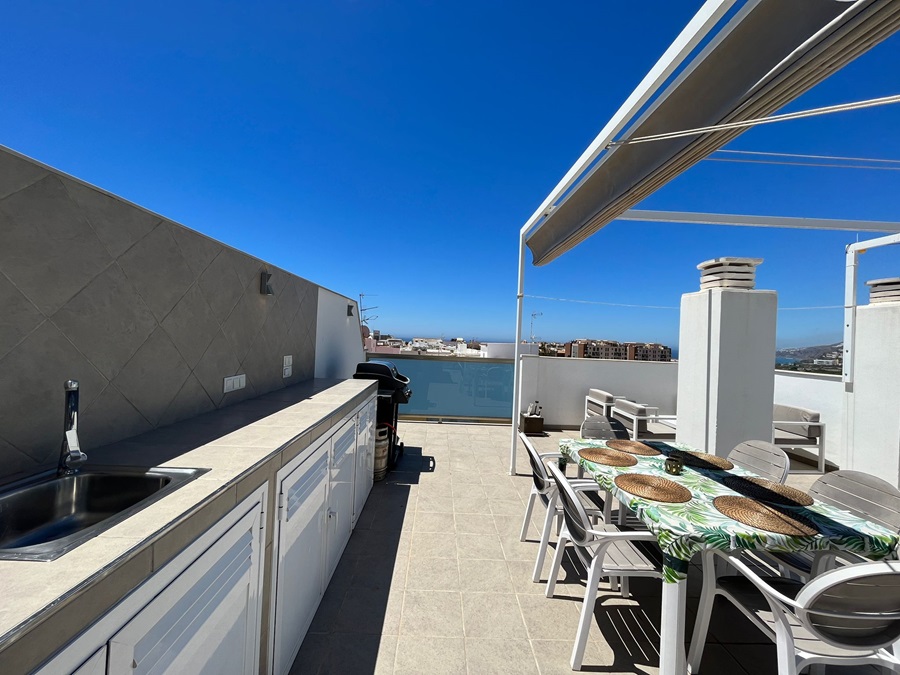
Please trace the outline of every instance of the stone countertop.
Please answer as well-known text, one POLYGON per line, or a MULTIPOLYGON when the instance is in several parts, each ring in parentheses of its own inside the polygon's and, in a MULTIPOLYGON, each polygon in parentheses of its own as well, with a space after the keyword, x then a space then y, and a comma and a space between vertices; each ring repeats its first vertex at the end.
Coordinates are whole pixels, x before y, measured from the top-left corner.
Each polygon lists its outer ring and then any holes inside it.
POLYGON ((375 380, 317 380, 315 379, 89 452, 88 466, 114 465, 208 468, 208 472, 53 561, 0 561, 0 660, 14 672, 30 670, 86 628, 260 485, 273 478, 280 468, 376 392, 375 380))

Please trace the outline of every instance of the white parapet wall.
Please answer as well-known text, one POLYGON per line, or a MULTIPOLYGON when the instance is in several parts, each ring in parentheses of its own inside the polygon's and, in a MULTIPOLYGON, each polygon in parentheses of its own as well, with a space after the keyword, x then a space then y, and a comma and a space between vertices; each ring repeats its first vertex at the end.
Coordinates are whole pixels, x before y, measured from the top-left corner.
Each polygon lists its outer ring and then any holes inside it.
POLYGON ((317 318, 316 331, 315 378, 351 378, 356 369, 356 365, 366 359, 362 344, 357 302, 320 287, 318 293, 317 318), (352 306, 352 315, 348 315, 348 306, 352 306))
POLYGON ((857 307, 854 367, 854 378, 852 389, 846 396, 848 432, 848 468, 873 474, 880 477, 896 486, 900 486, 900 362, 895 353, 900 340, 900 302, 891 302, 857 307))
POLYGON ((825 459, 841 468, 849 468, 843 442, 844 434, 843 406, 844 386, 840 375, 833 375, 775 370, 774 403, 805 408, 819 412, 821 421, 825 426, 825 459))
POLYGON ((660 414, 676 414, 678 362, 650 362, 580 358, 522 356, 522 383, 521 411, 525 410, 530 402, 538 400, 543 408, 544 425, 553 428, 579 428, 584 418, 584 399, 590 388, 597 388, 660 408, 660 414))

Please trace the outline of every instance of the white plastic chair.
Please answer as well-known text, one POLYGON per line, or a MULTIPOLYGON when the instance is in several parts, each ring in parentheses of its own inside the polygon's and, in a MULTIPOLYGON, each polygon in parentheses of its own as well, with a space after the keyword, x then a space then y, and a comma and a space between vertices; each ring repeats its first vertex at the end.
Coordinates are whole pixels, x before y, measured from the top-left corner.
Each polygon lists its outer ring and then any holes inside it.
MULTIPOLYGON (((900 490, 884 480, 862 472, 847 470, 840 470, 823 475, 807 491, 816 499, 883 526, 894 532, 900 532, 900 490)), ((814 576, 841 558, 854 564, 865 560, 850 552, 836 551, 824 551, 813 554, 809 552, 766 552, 769 559, 803 579, 814 576)))
POLYGON ((857 665, 872 664, 900 671, 900 662, 888 648, 900 637, 900 562, 872 562, 848 566, 821 574, 806 584, 781 577, 759 577, 740 557, 715 550, 703 551, 703 585, 688 660, 691 674, 698 674, 715 598, 718 594, 730 601, 755 625, 777 645, 778 675, 795 675, 811 664, 857 665), (714 557, 722 557, 741 574, 716 578, 714 557))
POLYGON ((752 472, 759 476, 778 483, 784 483, 787 477, 790 466, 790 461, 786 453, 781 449, 769 442, 757 440, 751 440, 739 444, 728 454, 727 459, 737 466, 752 472))
MULTIPOLYGON (((519 541, 525 541, 535 502, 540 500, 547 510, 543 525, 541 538, 532 578, 533 582, 539 582, 554 518, 558 521, 557 531, 562 523, 562 508, 558 502, 556 485, 547 473, 547 460, 557 460, 565 456, 560 453, 538 453, 527 436, 520 432, 519 437, 527 451, 532 470, 533 485, 528 500, 519 541)), ((597 519, 602 512, 604 523, 610 519, 610 500, 601 496, 598 491, 599 487, 593 479, 574 479, 573 483, 579 486, 581 493, 596 508, 591 508, 591 515, 597 519)))
POLYGON ((612 524, 593 525, 578 496, 579 487, 568 481, 558 467, 551 464, 547 466, 557 487, 557 493, 563 505, 564 523, 561 529, 546 592, 547 597, 553 596, 562 559, 566 545, 571 542, 576 553, 588 572, 587 582, 579 625, 570 663, 573 670, 580 670, 591 622, 599 584, 602 577, 622 577, 621 589, 623 597, 628 597, 627 578, 633 576, 654 577, 661 578, 661 571, 656 563, 633 543, 637 541, 656 542, 656 536, 648 531, 622 531, 612 524))

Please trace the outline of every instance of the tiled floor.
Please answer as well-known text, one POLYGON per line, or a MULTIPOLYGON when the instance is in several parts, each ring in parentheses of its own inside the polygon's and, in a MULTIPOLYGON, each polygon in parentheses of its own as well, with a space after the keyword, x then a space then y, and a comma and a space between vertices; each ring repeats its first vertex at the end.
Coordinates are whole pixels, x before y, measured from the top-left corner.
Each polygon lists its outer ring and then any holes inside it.
MULTIPOLYGON (((585 586, 571 561, 566 561, 553 599, 544 598, 544 585, 530 582, 543 513, 537 506, 526 543, 518 541, 526 501, 532 484, 526 454, 520 447, 516 477, 508 475, 510 426, 415 423, 401 423, 400 434, 407 450, 396 471, 375 485, 291 671, 291 675, 392 673, 531 674, 571 673, 569 661, 585 586)), ((629 601, 601 586, 583 671, 608 673, 657 673, 659 664, 658 641, 660 581, 634 579, 629 601)), ((711 637, 704 656, 702 673, 768 675, 775 672, 775 648, 736 610, 725 602, 716 606, 711 637)), ((699 587, 699 568, 693 566, 689 582, 687 638, 692 630, 699 587)), ((535 440, 539 450, 555 451, 559 437, 572 435, 558 432, 535 440)), ((829 668, 828 675, 864 671, 829 668)), ((811 481, 805 476, 796 481, 801 486, 811 481)))

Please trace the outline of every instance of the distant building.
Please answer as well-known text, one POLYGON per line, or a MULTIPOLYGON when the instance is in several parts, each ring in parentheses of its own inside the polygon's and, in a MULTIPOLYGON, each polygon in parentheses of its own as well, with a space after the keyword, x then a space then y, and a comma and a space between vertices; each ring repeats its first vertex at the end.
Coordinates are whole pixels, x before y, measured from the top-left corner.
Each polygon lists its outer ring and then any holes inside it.
POLYGON ((671 348, 657 343, 621 343, 616 341, 604 340, 577 339, 564 344, 562 356, 577 358, 591 358, 621 360, 654 361, 671 361, 671 348))
POLYGON ((627 355, 627 360, 646 361, 671 361, 672 352, 671 348, 657 343, 626 343, 627 355))

